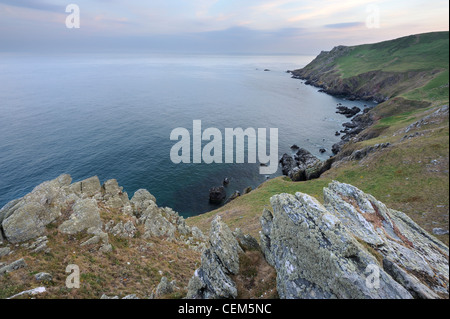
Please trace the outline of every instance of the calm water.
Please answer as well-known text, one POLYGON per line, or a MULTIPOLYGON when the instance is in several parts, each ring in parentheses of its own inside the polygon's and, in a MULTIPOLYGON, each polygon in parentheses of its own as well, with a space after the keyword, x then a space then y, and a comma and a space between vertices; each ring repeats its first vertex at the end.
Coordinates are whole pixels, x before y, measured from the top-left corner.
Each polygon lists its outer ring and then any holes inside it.
MULTIPOLYGON (((35 57, 0 55, 0 207, 13 199, 24 195, 43 181, 52 179, 63 173, 68 173, 77 181, 97 174, 102 182, 114 177, 130 196, 139 188, 145 188, 155 195, 159 205, 170 206, 185 216, 195 215, 216 208, 208 203, 209 187, 220 185, 225 176, 232 180, 227 190, 229 194, 249 186, 255 187, 267 178, 259 173, 259 164, 173 164, 170 160, 170 150, 174 143, 169 138, 172 129, 182 126, 192 131, 192 120, 201 119, 203 128, 216 127, 223 132, 226 127, 279 128, 279 155, 290 151, 290 146, 294 143, 309 150, 317 156, 321 147, 329 150, 322 158, 330 156, 331 146, 340 139, 333 135, 347 119, 343 116, 335 113, 338 101, 348 106, 361 105, 365 103, 344 101, 324 94, 291 78, 285 71, 302 67, 314 58, 307 56, 174 56, 169 55, 127 56, 108 56, 35 57)), ((270 177, 281 175, 279 171, 270 177)))

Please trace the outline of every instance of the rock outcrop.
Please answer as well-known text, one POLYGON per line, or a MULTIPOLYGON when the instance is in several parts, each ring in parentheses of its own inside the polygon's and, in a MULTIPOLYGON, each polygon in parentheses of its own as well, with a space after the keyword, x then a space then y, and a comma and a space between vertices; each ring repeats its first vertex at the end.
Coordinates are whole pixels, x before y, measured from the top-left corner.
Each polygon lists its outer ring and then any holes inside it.
MULTIPOLYGON (((158 237, 165 237, 171 240, 175 240, 188 237, 187 244, 201 243, 204 239, 203 235, 198 228, 191 228, 185 224, 184 218, 169 208, 161 208, 157 206, 155 197, 144 189, 137 190, 131 200, 115 180, 108 180, 102 185, 96 176, 72 184, 70 175, 62 175, 55 179, 42 183, 31 192, 22 198, 11 201, 0 210, 0 234, 4 234, 1 239, 9 244, 23 243, 22 246, 34 252, 46 251, 47 237, 43 236, 49 224, 56 223, 59 233, 67 235, 73 235, 81 233, 86 233, 94 236, 80 244, 83 246, 101 244, 100 250, 105 252, 113 249, 108 241, 108 233, 114 236, 124 238, 133 238, 137 231, 137 225, 144 225, 143 238, 158 237), (102 210, 113 211, 122 215, 124 220, 117 223, 110 221, 105 224, 100 215, 102 210), (31 239, 37 239, 34 243, 28 243, 31 239)), ((1 249, 2 256, 10 252, 9 246, 1 249)))
POLYGON ((188 289, 187 299, 208 299, 237 298, 237 287, 229 275, 236 275, 239 271, 239 254, 243 252, 238 242, 231 231, 226 224, 222 222, 219 215, 212 221, 209 240, 210 247, 203 252, 201 259, 201 267, 195 271, 194 275, 189 282, 188 289))
POLYGON ((261 219, 261 246, 266 259, 277 270, 277 287, 280 298, 448 298, 449 271, 448 266, 448 248, 417 225, 403 213, 389 209, 373 197, 348 184, 333 182, 324 191, 324 205, 306 194, 298 193, 294 196, 287 194, 274 195, 271 199, 273 213, 265 209, 261 219))
POLYGON ((315 156, 305 149, 300 148, 293 157, 287 154, 283 154, 279 162, 281 166, 283 175, 287 176, 293 181, 304 181, 314 179, 319 177, 322 173, 330 168, 332 159, 323 162, 315 156))

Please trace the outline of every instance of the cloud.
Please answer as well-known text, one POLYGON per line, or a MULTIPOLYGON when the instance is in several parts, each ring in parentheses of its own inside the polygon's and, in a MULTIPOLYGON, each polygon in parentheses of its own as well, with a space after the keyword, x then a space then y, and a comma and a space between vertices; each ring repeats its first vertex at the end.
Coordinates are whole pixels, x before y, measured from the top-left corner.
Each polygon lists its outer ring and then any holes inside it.
POLYGON ((51 4, 47 2, 39 0, 0 0, 0 3, 5 5, 23 8, 39 10, 45 11, 56 12, 60 13, 65 11, 65 6, 63 5, 57 5, 51 4))
POLYGON ((338 29, 345 29, 349 28, 360 27, 366 25, 362 22, 348 22, 346 23, 340 23, 330 24, 324 25, 325 28, 338 29))

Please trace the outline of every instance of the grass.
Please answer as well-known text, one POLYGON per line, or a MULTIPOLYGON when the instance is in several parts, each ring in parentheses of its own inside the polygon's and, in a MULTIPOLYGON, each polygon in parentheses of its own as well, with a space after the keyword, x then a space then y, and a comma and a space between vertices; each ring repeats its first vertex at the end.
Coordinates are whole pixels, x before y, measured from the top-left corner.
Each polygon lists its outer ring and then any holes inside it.
MULTIPOLYGON (((98 252, 99 244, 81 247, 80 244, 92 236, 85 233, 69 236, 58 233, 56 227, 50 227, 48 235, 49 241, 47 246, 51 249, 49 253, 31 253, 23 247, 14 247, 14 253, 2 258, 2 262, 9 263, 23 257, 27 263, 27 267, 10 273, 5 276, 0 276, 0 298, 6 298, 25 290, 31 289, 44 285, 47 289, 46 293, 33 296, 33 298, 96 299, 104 295, 123 297, 130 294, 135 294, 141 298, 149 297, 160 282, 162 276, 166 276, 170 281, 175 279, 180 290, 175 292, 172 297, 180 298, 180 294, 185 294, 185 288, 194 271, 199 265, 200 253, 192 250, 182 242, 164 240, 164 238, 151 238, 145 240, 141 238, 123 239, 109 235, 109 241, 113 247, 113 251, 106 253, 98 252), (80 289, 69 289, 65 287, 65 281, 68 275, 65 271, 68 264, 77 264, 80 269, 80 289), (34 279, 34 275, 39 272, 47 272, 53 275, 52 283, 39 283, 34 279)), ((124 215, 114 216, 118 212, 102 210, 101 214, 104 221, 125 219, 124 215)), ((142 225, 136 226, 143 233, 142 225)), ((30 298, 29 295, 22 298, 30 298)))
POLYGON ((343 78, 347 78, 371 71, 381 70, 385 72, 401 72, 427 70, 442 69, 448 69, 449 53, 449 32, 434 32, 424 34, 414 35, 380 43, 355 46, 349 54, 338 58, 336 62, 343 78))

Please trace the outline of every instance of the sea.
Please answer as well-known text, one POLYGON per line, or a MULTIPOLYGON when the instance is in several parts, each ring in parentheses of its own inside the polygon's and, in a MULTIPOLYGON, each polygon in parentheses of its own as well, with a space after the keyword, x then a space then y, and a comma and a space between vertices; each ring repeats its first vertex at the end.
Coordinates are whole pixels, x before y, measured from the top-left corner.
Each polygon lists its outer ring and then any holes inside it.
POLYGON ((341 138, 334 135, 348 119, 336 112, 337 103, 364 108, 374 103, 341 99, 319 92, 317 88, 305 85, 304 81, 292 78, 286 71, 301 68, 313 60, 315 56, 301 55, 214 55, 190 54, 96 54, 34 55, 1 53, 0 58, 0 208, 11 200, 24 196, 39 184, 65 173, 70 174, 75 182, 96 175, 102 182, 115 178, 131 198, 135 191, 142 188, 149 190, 157 199, 157 205, 170 207, 185 217, 194 216, 219 207, 209 202, 209 188, 222 185, 224 178, 231 180, 226 189, 228 196, 249 186, 255 188, 266 180, 281 175, 281 169, 270 175, 260 174, 260 163, 254 163, 172 163, 170 152, 176 141, 169 139, 174 128, 185 128, 192 133, 193 120, 201 120, 202 129, 216 128, 224 134, 225 128, 255 128, 278 129, 278 157, 293 152, 290 148, 294 143, 324 160, 332 155, 330 147, 341 138), (318 150, 322 148, 326 150, 322 155, 318 150))

